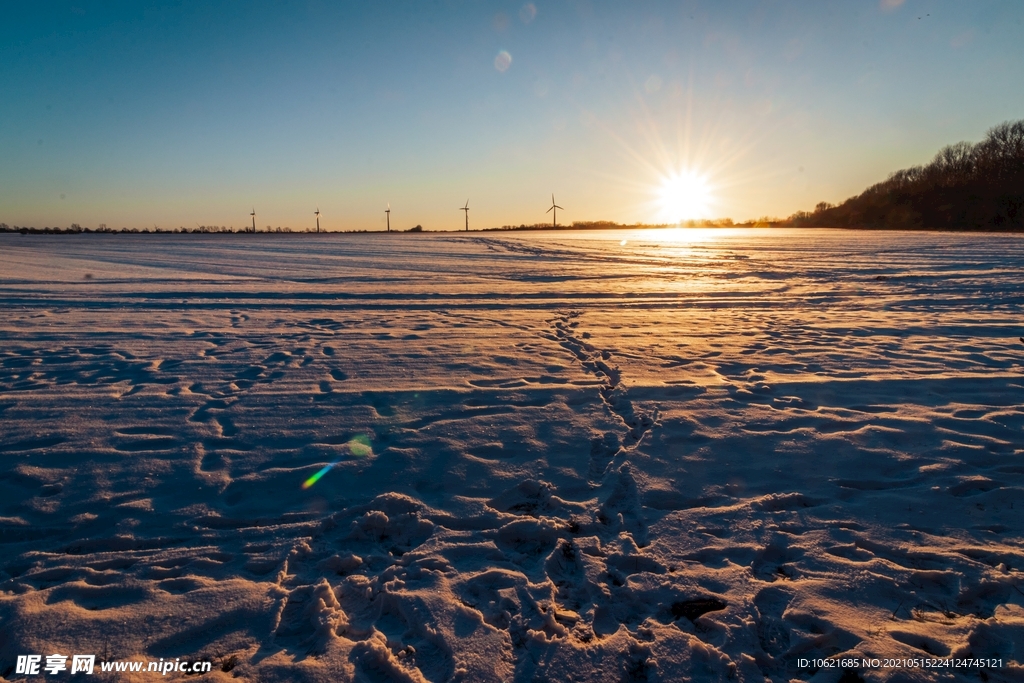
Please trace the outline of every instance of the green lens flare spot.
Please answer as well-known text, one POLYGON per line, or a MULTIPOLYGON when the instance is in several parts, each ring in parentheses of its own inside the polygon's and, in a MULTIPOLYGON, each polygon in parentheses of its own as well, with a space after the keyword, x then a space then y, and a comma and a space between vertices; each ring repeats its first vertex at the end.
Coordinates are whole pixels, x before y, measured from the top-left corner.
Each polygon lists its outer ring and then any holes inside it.
POLYGON ((373 451, 371 446, 371 442, 368 436, 361 434, 349 440, 346 444, 350 453, 354 456, 361 458, 373 456, 373 451))

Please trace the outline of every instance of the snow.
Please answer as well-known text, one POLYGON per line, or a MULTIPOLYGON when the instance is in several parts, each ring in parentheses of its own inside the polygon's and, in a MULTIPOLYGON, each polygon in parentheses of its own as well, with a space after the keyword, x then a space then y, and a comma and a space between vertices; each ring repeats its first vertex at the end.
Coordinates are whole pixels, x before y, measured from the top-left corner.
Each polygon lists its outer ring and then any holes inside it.
POLYGON ((10 681, 18 654, 95 653, 102 659, 207 659, 215 662, 211 680, 312 681, 521 681, 838 680, 842 670, 800 667, 800 658, 1002 658, 1002 669, 858 669, 865 680, 1016 680, 1024 663, 1024 396, 1022 331, 1024 239, 1007 235, 725 229, 648 231, 387 235, 0 235, 0 674, 10 681), (315 484, 302 484, 333 463, 315 484))

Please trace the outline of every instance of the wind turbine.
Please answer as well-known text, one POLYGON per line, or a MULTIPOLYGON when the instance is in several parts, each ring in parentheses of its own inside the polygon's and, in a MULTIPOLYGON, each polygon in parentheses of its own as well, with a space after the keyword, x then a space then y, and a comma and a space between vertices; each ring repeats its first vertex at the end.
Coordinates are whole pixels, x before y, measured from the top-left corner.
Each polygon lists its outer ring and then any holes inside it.
POLYGON ((319 235, 320 231, 320 227, 319 222, 320 213, 318 206, 317 207, 315 213, 314 211, 316 218, 317 232, 319 235))
POLYGON ((252 232, 254 233, 256 232, 255 219, 256 214, 255 213, 254 206, 250 215, 251 215, 252 219, 252 232))
POLYGON ((557 209, 564 209, 556 204, 552 193, 552 206, 545 212, 553 212, 553 228, 557 228, 557 209))
POLYGON ((390 205, 388 202, 387 207, 385 213, 386 213, 387 223, 387 232, 390 232, 390 205))
POLYGON ((468 213, 469 209, 468 204, 468 198, 467 201, 464 207, 463 207, 458 210, 463 210, 465 213, 465 230, 468 231, 468 213))

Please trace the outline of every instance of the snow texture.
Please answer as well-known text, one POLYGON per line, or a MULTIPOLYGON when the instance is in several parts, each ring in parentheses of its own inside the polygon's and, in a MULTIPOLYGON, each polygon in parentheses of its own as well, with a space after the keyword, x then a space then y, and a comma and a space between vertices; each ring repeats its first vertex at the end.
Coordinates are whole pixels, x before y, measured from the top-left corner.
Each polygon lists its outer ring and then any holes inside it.
POLYGON ((1019 680, 1024 664, 1024 342, 1024 241, 1014 236, 774 230, 452 235, 0 236, 0 676, 12 681, 16 655, 84 652, 114 659, 176 657, 215 661, 209 680, 411 682, 882 680, 1019 680), (1002 657, 1003 669, 815 670, 798 660, 833 657, 1002 657))

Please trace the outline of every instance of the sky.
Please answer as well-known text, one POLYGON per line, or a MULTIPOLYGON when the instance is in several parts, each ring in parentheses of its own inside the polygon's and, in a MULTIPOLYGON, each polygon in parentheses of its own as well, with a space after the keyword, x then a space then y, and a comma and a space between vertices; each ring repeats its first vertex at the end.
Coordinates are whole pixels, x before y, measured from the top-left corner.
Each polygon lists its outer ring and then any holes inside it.
POLYGON ((822 201, 837 203, 901 168, 927 162, 943 144, 980 140, 992 125, 1024 117, 1024 2, 985 0, 679 0, 486 2, 475 0, 368 2, 213 0, 190 2, 4 2, 0 36, 0 221, 11 225, 164 228, 249 225, 254 208, 258 227, 312 228, 317 207, 326 230, 383 230, 389 204, 392 228, 462 229, 467 198, 472 229, 546 222, 554 194, 560 224, 600 220, 657 223, 693 218, 786 216, 822 201))

